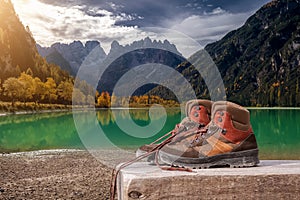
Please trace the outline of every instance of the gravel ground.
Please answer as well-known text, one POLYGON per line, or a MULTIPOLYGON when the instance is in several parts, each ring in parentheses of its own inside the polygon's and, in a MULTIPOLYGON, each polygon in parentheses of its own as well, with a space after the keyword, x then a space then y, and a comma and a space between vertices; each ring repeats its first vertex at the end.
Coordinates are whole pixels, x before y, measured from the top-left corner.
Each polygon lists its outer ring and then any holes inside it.
POLYGON ((14 154, 0 154, 0 199, 83 199, 109 199, 109 192, 112 169, 102 164, 86 151, 66 151, 50 151, 34 152, 14 154))

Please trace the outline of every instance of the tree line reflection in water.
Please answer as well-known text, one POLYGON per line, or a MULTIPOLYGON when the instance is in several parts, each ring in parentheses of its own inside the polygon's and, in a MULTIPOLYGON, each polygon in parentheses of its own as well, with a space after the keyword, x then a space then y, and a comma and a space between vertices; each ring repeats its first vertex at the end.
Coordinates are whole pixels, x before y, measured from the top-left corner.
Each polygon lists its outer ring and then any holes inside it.
POLYGON ((300 159, 300 120, 300 109, 250 109, 251 116, 251 120, 254 132, 257 138, 258 143, 260 151, 260 155, 261 159, 300 159))
MULTIPOLYGON (((130 109, 129 112, 130 116, 129 117, 127 113, 124 109, 117 110, 117 111, 114 116, 111 109, 102 109, 104 110, 99 110, 96 112, 97 118, 101 125, 108 125, 112 123, 115 123, 115 118, 128 119, 131 117, 134 121, 143 121, 147 123, 150 121, 149 110, 147 109, 130 109)), ((152 115, 152 120, 159 120, 165 112, 160 109, 157 109, 153 110, 154 115, 152 115)), ((180 114, 180 109, 167 109, 167 113, 168 117, 172 117, 181 115, 180 114)))

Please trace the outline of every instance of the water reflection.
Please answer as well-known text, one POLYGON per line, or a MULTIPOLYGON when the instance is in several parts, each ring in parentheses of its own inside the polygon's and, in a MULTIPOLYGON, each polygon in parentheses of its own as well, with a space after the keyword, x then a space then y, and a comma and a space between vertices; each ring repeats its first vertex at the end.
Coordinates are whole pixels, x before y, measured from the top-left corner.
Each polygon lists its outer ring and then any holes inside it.
MULTIPOLYGON (((75 115, 79 117, 79 123, 74 124, 73 114, 69 112, 59 113, 51 113, 22 115, 0 116, 0 152, 6 152, 27 151, 32 150, 61 148, 85 148, 80 137, 82 137, 90 142, 95 146, 103 148, 110 144, 105 143, 104 141, 96 140, 98 132, 98 130, 92 127, 100 126, 108 139, 115 145, 121 148, 130 148, 134 149, 143 144, 151 142, 163 134, 173 129, 176 123, 180 121, 180 109, 171 109, 166 111, 168 115, 166 123, 160 132, 153 136, 146 138, 139 138, 130 136, 121 130, 117 125, 111 110, 106 110, 79 112, 75 115), (84 130, 79 137, 77 129, 84 130)), ((253 129, 257 137, 257 141, 259 146, 261 159, 300 159, 300 110, 292 109, 283 110, 269 109, 254 109, 250 110, 253 129)), ((147 126, 150 122, 148 110, 144 109, 134 109, 129 111, 131 117, 139 126, 147 126)), ((121 109, 116 111, 116 118, 121 119, 125 121, 129 119, 124 110, 121 109)), ((161 116, 158 109, 152 120, 160 120, 161 116)))
MULTIPOLYGON (((127 113, 125 110, 121 109, 117 110, 116 115, 115 117, 113 116, 112 111, 111 109, 101 109, 103 110, 99 110, 96 112, 97 118, 101 125, 106 126, 112 123, 115 123, 115 118, 127 119, 128 119, 127 113)), ((150 120, 149 111, 148 109, 131 109, 130 111, 129 109, 130 117, 136 122, 144 122, 148 124, 150 120)), ((173 116, 177 116, 180 115, 180 109, 172 108, 166 110, 169 117, 173 116)), ((159 120, 164 113, 161 109, 155 109, 157 110, 153 110, 154 115, 153 115, 152 119, 155 120, 159 120)))
MULTIPOLYGON (((151 142, 165 133, 173 129, 176 123, 180 122, 180 109, 167 109, 167 119, 165 124, 159 132, 155 135, 151 136, 152 132, 156 132, 156 127, 149 127, 146 132, 141 132, 139 137, 135 137, 120 128, 116 122, 117 119, 119 123, 125 124, 132 118, 135 124, 139 126, 147 126, 150 122, 155 124, 156 121, 160 121, 165 113, 158 109, 153 111, 151 120, 149 114, 149 109, 133 109, 129 111, 130 116, 127 115, 126 111, 121 109, 114 112, 114 115, 111 110, 101 110, 97 112, 97 118, 101 127, 107 138, 112 144, 119 147, 130 148, 136 148, 142 144, 149 143, 151 142)), ((96 140, 97 136, 95 135, 91 137, 96 140)), ((104 146, 104 144, 98 143, 98 146, 104 146)), ((95 133, 90 133, 90 136, 98 133, 94 132, 95 133)), ((91 146, 97 146, 96 145, 91 146)))
POLYGON ((43 149, 64 148, 75 147, 73 148, 82 147, 81 143, 76 131, 75 127, 73 123, 72 113, 46 113, 42 114, 16 115, 4 116, 0 117, 0 151, 5 152, 10 152, 25 151, 43 149))
POLYGON ((300 110, 296 109, 288 109, 284 110, 272 109, 263 109, 259 110, 250 110, 251 114, 251 120, 254 131, 256 135, 260 151, 260 155, 261 159, 300 159, 300 123, 299 125, 300 117, 300 110))
MULTIPOLYGON (((96 124, 103 129, 108 139, 111 140, 114 145, 126 148, 135 148, 141 144, 150 142, 156 138, 155 136, 145 139, 132 137, 123 132, 116 124, 111 110, 100 110, 96 111, 76 112, 79 118, 75 126, 72 112, 51 113, 3 116, 0 117, 0 152, 11 152, 26 151, 44 149, 67 148, 85 148, 78 134, 77 129, 84 130, 81 134, 81 137, 87 138, 96 147, 106 147, 110 145, 100 140, 95 140, 99 131, 94 128, 96 124), (95 122, 95 114, 97 120, 95 122)), ((150 120, 148 110, 137 109, 135 110, 130 110, 130 114, 133 119, 138 125, 143 126, 148 124, 150 120)), ((180 121, 180 109, 170 109, 168 112, 168 117, 167 122, 159 134, 160 135, 172 129, 177 121, 180 121)), ((126 121, 129 120, 124 110, 117 110, 116 117, 126 121)), ((160 120, 160 114, 158 110, 152 120, 160 120)))

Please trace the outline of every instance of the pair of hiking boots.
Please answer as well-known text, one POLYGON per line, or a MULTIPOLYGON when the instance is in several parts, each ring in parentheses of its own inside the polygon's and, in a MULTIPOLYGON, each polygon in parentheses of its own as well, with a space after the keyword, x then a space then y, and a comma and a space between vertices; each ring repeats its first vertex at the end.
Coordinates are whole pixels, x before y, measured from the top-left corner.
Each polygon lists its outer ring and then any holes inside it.
POLYGON ((214 102, 207 100, 197 100, 187 101, 186 108, 186 116, 180 124, 176 125, 175 129, 166 135, 168 138, 162 141, 155 141, 154 143, 140 147, 136 153, 137 157, 142 157, 147 154, 148 161, 159 163, 163 163, 172 166, 188 168, 208 168, 214 166, 247 167, 254 166, 259 163, 257 142, 250 123, 250 114, 248 110, 234 103, 226 101, 220 101, 214 102))
POLYGON ((113 171, 110 193, 113 200, 115 195, 117 176, 121 169, 126 167, 139 160, 146 158, 151 162, 156 163, 161 169, 168 170, 192 171, 192 168, 208 168, 214 166, 247 167, 255 166, 259 163, 257 142, 250 123, 250 115, 248 110, 234 103, 226 101, 220 101, 214 102, 207 100, 197 100, 188 101, 186 105, 186 118, 183 119, 180 124, 176 125, 175 129, 168 133, 151 144, 145 145, 139 148, 136 153, 136 158, 120 165, 119 168, 113 171), (168 166, 163 166, 165 164, 168 166))

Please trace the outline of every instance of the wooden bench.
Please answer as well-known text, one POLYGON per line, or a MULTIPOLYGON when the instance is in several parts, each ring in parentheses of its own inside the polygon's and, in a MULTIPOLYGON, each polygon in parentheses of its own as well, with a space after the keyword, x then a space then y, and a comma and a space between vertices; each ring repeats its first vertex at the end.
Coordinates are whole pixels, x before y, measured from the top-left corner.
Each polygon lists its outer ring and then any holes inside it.
POLYGON ((220 168, 198 169, 193 172, 167 171, 162 170, 156 166, 145 162, 141 162, 135 163, 121 170, 117 182, 118 200, 151 199, 155 200, 162 199, 260 199, 265 198, 266 200, 271 199, 300 199, 300 161, 281 161, 263 160, 257 167, 243 168, 220 168))

